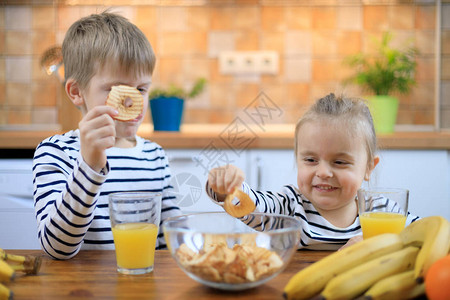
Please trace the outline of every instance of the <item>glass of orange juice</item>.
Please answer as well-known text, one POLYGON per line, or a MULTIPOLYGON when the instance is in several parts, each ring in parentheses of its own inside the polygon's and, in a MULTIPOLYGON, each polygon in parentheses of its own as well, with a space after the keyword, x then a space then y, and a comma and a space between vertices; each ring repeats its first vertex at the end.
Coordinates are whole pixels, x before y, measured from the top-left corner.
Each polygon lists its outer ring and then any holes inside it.
POLYGON ((364 239, 384 233, 398 233, 402 231, 405 226, 408 211, 409 191, 410 190, 398 188, 369 188, 365 189, 359 189, 357 193, 359 217, 364 239))
POLYGON ((143 274, 153 271, 156 241, 160 222, 161 206, 161 200, 162 196, 160 193, 142 192, 122 192, 109 194, 109 206, 111 226, 114 240, 118 272, 125 274, 143 274))

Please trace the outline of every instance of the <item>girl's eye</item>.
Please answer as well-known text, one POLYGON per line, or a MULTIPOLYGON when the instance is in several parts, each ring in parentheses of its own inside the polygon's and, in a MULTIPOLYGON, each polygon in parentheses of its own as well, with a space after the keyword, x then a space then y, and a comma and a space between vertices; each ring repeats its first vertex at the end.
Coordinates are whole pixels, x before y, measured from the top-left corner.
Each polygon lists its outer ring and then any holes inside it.
POLYGON ((138 90, 141 94, 145 94, 146 90, 147 92, 146 88, 137 88, 138 90))
POLYGON ((317 161, 313 158, 304 158, 303 161, 309 163, 313 163, 317 161))
POLYGON ((339 161, 335 161, 335 164, 340 165, 345 165, 349 164, 345 161, 341 161, 337 160, 339 161))

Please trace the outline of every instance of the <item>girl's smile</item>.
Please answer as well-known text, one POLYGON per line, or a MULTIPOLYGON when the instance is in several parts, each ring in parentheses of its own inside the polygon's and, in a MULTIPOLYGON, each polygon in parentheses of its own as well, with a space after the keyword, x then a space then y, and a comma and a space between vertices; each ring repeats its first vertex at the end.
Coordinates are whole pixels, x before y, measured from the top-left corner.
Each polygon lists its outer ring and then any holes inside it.
POLYGON ((313 185, 313 188, 317 190, 319 192, 333 192, 337 190, 339 188, 328 185, 318 184, 317 185, 313 185))

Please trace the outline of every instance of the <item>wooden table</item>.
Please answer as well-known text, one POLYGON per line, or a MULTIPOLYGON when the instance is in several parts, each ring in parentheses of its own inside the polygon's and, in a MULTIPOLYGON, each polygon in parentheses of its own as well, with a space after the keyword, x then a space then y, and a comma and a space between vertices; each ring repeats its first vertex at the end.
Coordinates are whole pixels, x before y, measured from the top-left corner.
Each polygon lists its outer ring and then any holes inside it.
POLYGON ((5 284, 13 291, 15 300, 24 299, 174 299, 252 299, 283 299, 282 292, 289 279, 298 271, 331 253, 327 251, 297 251, 286 269, 279 275, 261 286, 248 290, 236 292, 226 292, 207 287, 188 277, 178 266, 167 250, 161 250, 156 252, 154 272, 143 275, 121 275, 116 270, 115 251, 81 251, 75 258, 65 261, 52 260, 42 252, 37 250, 7 250, 8 253, 38 255, 43 257, 42 265, 38 275, 17 276, 14 282, 5 284))

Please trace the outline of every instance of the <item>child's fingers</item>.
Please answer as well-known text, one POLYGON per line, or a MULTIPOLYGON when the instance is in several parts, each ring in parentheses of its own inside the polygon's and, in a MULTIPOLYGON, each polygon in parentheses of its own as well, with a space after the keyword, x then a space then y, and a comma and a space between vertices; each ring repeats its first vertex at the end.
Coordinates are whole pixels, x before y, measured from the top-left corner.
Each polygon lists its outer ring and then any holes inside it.
POLYGON ((208 177, 208 183, 211 188, 217 193, 224 194, 228 194, 233 192, 236 187, 240 187, 244 180, 244 174, 242 170, 232 165, 228 165, 216 168, 215 168, 210 171, 208 177))
POLYGON ((83 118, 79 124, 80 130, 84 129, 87 130, 91 130, 107 126, 115 127, 114 122, 114 120, 110 116, 106 114, 101 114, 103 115, 99 115, 94 118, 83 118))
POLYGON ((85 118, 87 120, 93 119, 99 116, 106 114, 112 117, 114 117, 118 115, 119 113, 115 108, 108 106, 104 105, 100 105, 98 106, 97 106, 88 111, 85 118))
POLYGON ((209 187, 211 187, 215 192, 216 190, 216 186, 217 188, 216 181, 216 176, 214 172, 214 169, 212 170, 208 173, 208 183, 209 187))
POLYGON ((111 147, 114 145, 115 141, 115 134, 116 136, 115 127, 113 126, 101 126, 90 129, 85 135, 85 139, 87 142, 88 140, 92 147, 93 146, 106 149, 111 147), (112 146, 111 144, 112 141, 112 146))
POLYGON ((221 167, 220 167, 212 169, 209 173, 208 178, 210 187, 217 193, 223 194, 227 193, 224 185, 224 180, 225 172, 223 168, 221 167))
POLYGON ((232 165, 227 165, 222 167, 221 167, 219 171, 222 172, 222 176, 219 176, 218 187, 219 185, 223 193, 224 193, 228 194, 233 192, 235 188, 240 186, 242 184, 243 180, 243 172, 238 168, 232 165))
POLYGON ((235 188, 239 188, 241 187, 244 180, 244 178, 241 174, 237 173, 235 173, 235 175, 232 180, 228 185, 227 189, 228 193, 232 193, 235 189, 235 188))
POLYGON ((232 168, 230 166, 227 170, 225 177, 224 175, 224 180, 223 185, 225 190, 227 194, 231 193, 234 191, 235 185, 236 172, 237 172, 236 168, 232 168))
POLYGON ((113 117, 118 114, 117 110, 109 106, 101 105, 102 106, 97 106, 88 111, 86 115, 82 119, 79 124, 81 130, 81 127, 87 127, 90 129, 110 125, 114 126, 114 121, 113 117))
POLYGON ((226 166, 228 167, 225 178, 224 179, 224 186, 226 190, 227 193, 231 193, 236 189, 234 188, 239 188, 242 184, 244 180, 244 173, 240 168, 233 166, 226 166))

